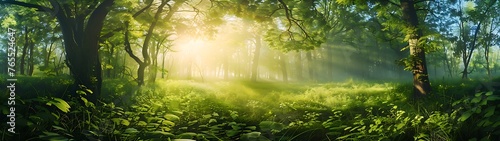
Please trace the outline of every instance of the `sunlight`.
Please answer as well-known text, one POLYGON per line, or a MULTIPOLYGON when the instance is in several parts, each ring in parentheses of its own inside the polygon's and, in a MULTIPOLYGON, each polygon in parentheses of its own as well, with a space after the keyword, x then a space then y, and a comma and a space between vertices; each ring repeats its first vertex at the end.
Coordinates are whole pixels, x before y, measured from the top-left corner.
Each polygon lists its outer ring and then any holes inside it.
POLYGON ((191 56, 193 56, 198 52, 198 48, 199 48, 206 44, 205 41, 203 41, 199 39, 196 39, 192 40, 188 41, 190 42, 185 43, 183 49, 182 47, 182 52, 189 54, 191 54, 191 56))

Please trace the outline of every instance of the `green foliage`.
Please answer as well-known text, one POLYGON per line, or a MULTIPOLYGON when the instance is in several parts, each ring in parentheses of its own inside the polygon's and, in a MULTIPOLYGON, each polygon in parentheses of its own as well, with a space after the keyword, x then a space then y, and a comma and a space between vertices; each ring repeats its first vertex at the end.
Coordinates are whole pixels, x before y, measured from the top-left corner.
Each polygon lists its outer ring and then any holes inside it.
MULTIPOLYGON (((473 92, 477 82, 459 82, 434 84, 435 93, 421 103, 407 100, 411 93, 411 85, 386 83, 378 84, 349 81, 344 83, 312 84, 283 84, 268 82, 259 83, 239 82, 230 83, 226 82, 203 83, 177 80, 162 81, 139 88, 127 88, 135 84, 126 84, 121 80, 107 80, 114 88, 108 87, 103 90, 111 95, 102 99, 102 106, 97 106, 81 97, 86 92, 78 92, 65 98, 60 98, 39 93, 37 97, 22 99, 19 109, 18 115, 17 127, 30 132, 22 133, 22 137, 7 133, 2 139, 66 140, 94 139, 105 140, 162 140, 187 139, 204 141, 219 140, 263 141, 278 140, 444 140, 493 139, 499 136, 498 104, 500 99, 496 90, 488 91, 479 91, 475 94, 468 96, 468 92, 473 92)), ((19 79, 24 83, 37 87, 42 81, 19 79)), ((2 107, 4 115, 9 110, 2 107)), ((45 78, 49 80, 59 80, 55 78, 45 78)))
POLYGON ((71 107, 67 102, 59 98, 53 98, 45 104, 49 105, 47 106, 51 106, 53 105, 57 107, 57 108, 63 112, 67 113, 71 107))
POLYGON ((470 97, 464 98, 453 103, 453 106, 456 106, 461 115, 456 119, 460 122, 464 122, 464 126, 469 126, 476 130, 480 132, 476 137, 491 139, 494 137, 500 136, 500 130, 498 130, 500 125, 500 121, 499 117, 494 113, 499 111, 500 105, 498 105, 500 101, 500 97, 497 90, 493 90, 495 91, 479 92, 470 97))

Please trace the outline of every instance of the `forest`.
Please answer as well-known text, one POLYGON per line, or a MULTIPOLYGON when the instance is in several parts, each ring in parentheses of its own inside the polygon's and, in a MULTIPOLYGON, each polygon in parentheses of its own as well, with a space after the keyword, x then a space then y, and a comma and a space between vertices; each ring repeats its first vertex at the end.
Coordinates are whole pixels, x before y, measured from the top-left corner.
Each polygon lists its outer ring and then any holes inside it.
POLYGON ((342 140, 369 141, 373 140, 430 141, 500 141, 500 1, 496 0, 0 0, 0 79, 1 123, 0 140, 25 141, 204 141, 323 141, 342 140))

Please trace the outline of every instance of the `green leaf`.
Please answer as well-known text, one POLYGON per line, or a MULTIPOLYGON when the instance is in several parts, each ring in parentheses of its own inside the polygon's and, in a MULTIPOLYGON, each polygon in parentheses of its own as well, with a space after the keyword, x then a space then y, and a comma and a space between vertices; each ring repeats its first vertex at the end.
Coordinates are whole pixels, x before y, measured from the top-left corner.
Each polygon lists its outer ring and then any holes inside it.
POLYGON ((168 114, 164 115, 164 118, 171 121, 178 121, 181 119, 179 117, 173 114, 168 114))
POLYGON ((483 100, 478 104, 482 106, 487 105, 487 101, 489 100, 483 100))
POLYGON ((111 120, 116 124, 120 124, 122 122, 120 121, 125 119, 120 118, 112 118, 111 120))
POLYGON ((147 126, 149 128, 156 128, 161 125, 157 123, 148 123, 147 126))
POLYGON ((481 97, 478 96, 474 97, 471 101, 471 103, 478 103, 481 99, 481 97))
POLYGON ((493 115, 495 111, 495 106, 491 106, 489 107, 485 110, 486 114, 485 113, 484 117, 489 117, 493 115))
POLYGON ((259 127, 260 127, 262 131, 268 131, 275 130, 280 131, 284 129, 285 125, 281 124, 283 123, 279 123, 272 121, 261 121, 263 122, 259 123, 259 127))
POLYGON ((173 138, 175 135, 171 133, 167 132, 159 131, 153 131, 149 132, 145 132, 147 133, 145 134, 147 138, 163 138, 161 137, 173 138))
POLYGON ((493 94, 493 91, 489 91, 484 95, 489 96, 493 94))
POLYGON ((500 99, 500 96, 494 95, 490 95, 492 96, 488 96, 487 99, 487 100, 491 101, 498 100, 500 99))
POLYGON ((63 112, 67 113, 71 107, 70 106, 67 102, 59 98, 51 98, 53 99, 46 103, 49 106, 55 105, 57 108, 63 112))
POLYGON ((172 126, 170 127, 175 126, 175 123, 171 121, 165 120, 164 121, 163 120, 161 124, 163 125, 170 126, 172 126))
POLYGON ((86 95, 86 93, 82 90, 77 90, 76 93, 80 95, 86 95))
POLYGON ((67 130, 61 127, 57 126, 53 125, 55 126, 52 126, 54 129, 62 131, 67 131, 67 130))
POLYGON ((462 122, 466 120, 472 115, 472 111, 467 111, 463 113, 458 119, 458 121, 461 121, 462 122))
POLYGON ((216 123, 218 121, 215 119, 211 119, 210 118, 209 123, 216 123))
POLYGON ((244 128, 247 128, 245 129, 256 130, 257 127, 255 126, 249 126, 244 128))
POLYGON ((148 117, 147 120, 147 122, 151 123, 154 122, 158 122, 164 120, 163 118, 155 117, 148 117))
POLYGON ((481 113, 482 110, 481 107, 476 107, 475 109, 475 113, 481 113))
POLYGON ((130 124, 131 123, 127 120, 123 119, 124 120, 121 120, 120 124, 124 125, 125 126, 129 126, 130 124))
POLYGON ((226 131, 226 135, 229 137, 232 137, 238 135, 239 131, 237 130, 228 130, 230 131, 226 131))
POLYGON ((94 104, 93 103, 88 101, 86 98, 82 97, 81 98, 81 99, 84 103, 86 107, 94 107, 94 104))
POLYGON ((496 121, 498 122, 496 122, 491 126, 494 128, 498 128, 496 127, 500 126, 500 122, 496 121))
POLYGON ((456 106, 458 104, 462 103, 462 100, 459 100, 454 102, 453 101, 452 106, 456 106))
POLYGON ((478 92, 480 93, 476 93, 475 96, 475 97, 479 97, 484 93, 482 92, 478 92))
POLYGON ((139 126, 146 126, 147 124, 147 123, 143 121, 140 121, 136 124, 139 126))
POLYGON ((137 129, 133 128, 127 128, 124 133, 129 134, 134 134, 139 132, 137 129))
POLYGON ((258 138, 261 134, 261 132, 252 132, 247 134, 249 138, 258 138))
POLYGON ((188 132, 187 133, 183 133, 179 135, 177 135, 177 138, 182 139, 193 139, 197 134, 196 133, 188 132))

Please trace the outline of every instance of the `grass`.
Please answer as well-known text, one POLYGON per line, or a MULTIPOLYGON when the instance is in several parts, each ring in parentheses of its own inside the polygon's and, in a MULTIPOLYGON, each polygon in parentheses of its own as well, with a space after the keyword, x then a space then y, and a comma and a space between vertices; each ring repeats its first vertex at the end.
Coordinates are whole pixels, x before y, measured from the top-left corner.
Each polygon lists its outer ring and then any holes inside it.
MULTIPOLYGON (((74 132, 63 132, 58 127, 63 123, 71 123, 77 125, 67 125, 63 127, 82 126, 96 134, 80 136, 87 137, 97 137, 107 140, 149 140, 164 138, 178 138, 202 140, 384 140, 465 140, 486 137, 493 139, 498 136, 496 128, 482 135, 482 128, 476 128, 477 132, 461 135, 469 127, 474 126, 483 119, 491 120, 492 126, 498 121, 488 118, 482 118, 485 110, 496 101, 482 107, 483 111, 473 115, 465 121, 457 121, 470 109, 458 108, 451 103, 473 97, 479 81, 458 81, 433 83, 433 93, 415 102, 411 97, 411 85, 398 83, 373 83, 349 81, 341 83, 291 83, 287 84, 278 82, 222 81, 200 82, 181 80, 159 80, 155 83, 138 88, 131 80, 105 80, 103 88, 103 101, 107 104, 103 107, 85 107, 69 100, 71 107, 69 113, 65 113, 46 105, 37 106, 34 102, 30 107, 45 109, 45 113, 56 115, 57 122, 46 121, 31 132, 30 138, 47 137, 50 132, 52 136, 60 135, 70 139, 76 135, 69 136, 64 134, 82 134, 74 132), (92 122, 78 122, 81 119, 59 118, 65 116, 69 117, 87 112, 92 122), (104 131, 101 127, 103 123, 112 128, 104 131)), ((28 78, 19 78, 20 90, 33 95, 28 97, 33 99, 45 95, 57 96, 70 92, 65 91, 70 82, 63 78, 28 78), (63 85, 46 84, 45 82, 62 83, 63 85), (43 88, 53 87, 52 91, 43 88)), ((22 138, 28 136, 18 136, 7 134, 1 138, 12 137, 22 138)), ((19 114, 30 115, 30 111, 20 111, 19 114)), ((500 112, 495 112, 494 118, 500 112)), ((28 119, 32 123, 34 119, 28 119)))

